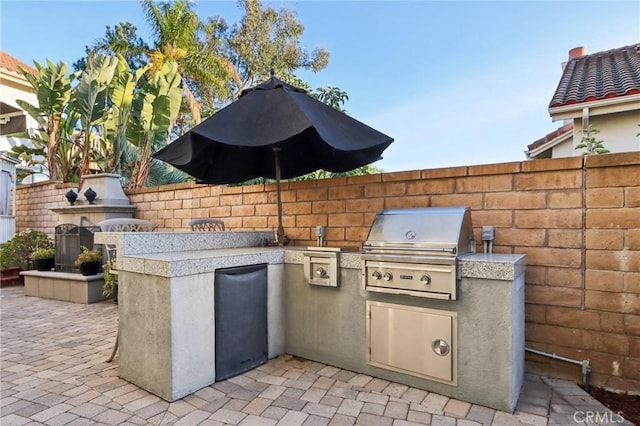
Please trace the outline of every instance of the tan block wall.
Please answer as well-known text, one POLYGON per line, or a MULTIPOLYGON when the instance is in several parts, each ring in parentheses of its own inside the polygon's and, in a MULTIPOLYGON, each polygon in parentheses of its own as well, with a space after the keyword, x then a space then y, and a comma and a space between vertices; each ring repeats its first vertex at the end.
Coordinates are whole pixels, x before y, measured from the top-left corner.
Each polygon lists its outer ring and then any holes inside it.
MULTIPOLYGON (((528 347, 580 360, 589 358, 592 364, 594 384, 614 389, 640 393, 640 152, 583 158, 569 158, 401 172, 282 184, 283 222, 287 234, 294 245, 315 245, 315 226, 326 226, 325 240, 329 246, 359 248, 366 239, 374 215, 382 209, 460 205, 470 206, 477 241, 483 225, 495 226, 494 252, 526 254, 526 343, 528 347)), ((234 230, 270 230, 277 227, 275 184, 236 187, 208 186, 186 183, 127 191, 132 203, 137 206, 136 216, 156 223, 162 231, 187 230, 189 219, 214 216, 223 219, 227 228, 234 230)), ((47 227, 55 226, 55 219, 44 211, 43 202, 25 199, 43 199, 37 192, 44 191, 54 197, 65 192, 54 185, 20 187, 18 192, 19 228, 40 227, 37 217, 47 217, 47 227)), ((536 372, 581 381, 580 366, 527 353, 528 366, 536 372)))
POLYGON ((77 184, 63 184, 59 182, 47 181, 33 184, 17 186, 16 195, 16 231, 19 232, 30 228, 42 231, 48 234, 51 239, 54 239, 55 230, 55 226, 59 225, 58 215, 49 209, 59 207, 67 204, 64 194, 71 188, 77 188, 77 184))

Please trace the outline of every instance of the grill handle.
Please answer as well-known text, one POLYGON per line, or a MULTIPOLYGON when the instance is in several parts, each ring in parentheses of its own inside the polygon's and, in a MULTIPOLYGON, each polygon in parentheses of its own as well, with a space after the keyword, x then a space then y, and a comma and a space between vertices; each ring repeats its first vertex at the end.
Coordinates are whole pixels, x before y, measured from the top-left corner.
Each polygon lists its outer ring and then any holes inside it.
POLYGON ((373 251, 382 249, 390 252, 398 250, 402 250, 420 252, 444 252, 449 253, 454 255, 457 254, 457 247, 426 248, 413 245, 399 246, 400 245, 388 246, 376 246, 369 244, 364 244, 362 248, 366 251, 373 251))

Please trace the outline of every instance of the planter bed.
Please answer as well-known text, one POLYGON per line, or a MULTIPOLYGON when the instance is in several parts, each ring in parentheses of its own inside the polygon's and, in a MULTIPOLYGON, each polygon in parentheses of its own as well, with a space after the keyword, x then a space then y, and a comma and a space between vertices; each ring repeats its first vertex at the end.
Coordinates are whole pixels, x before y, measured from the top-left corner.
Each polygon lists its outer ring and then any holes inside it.
POLYGON ((84 276, 80 274, 63 272, 45 271, 47 272, 33 271, 24 271, 20 273, 24 277, 25 291, 25 295, 49 299, 53 299, 88 304, 105 300, 102 291, 104 280, 102 273, 90 276, 84 276))

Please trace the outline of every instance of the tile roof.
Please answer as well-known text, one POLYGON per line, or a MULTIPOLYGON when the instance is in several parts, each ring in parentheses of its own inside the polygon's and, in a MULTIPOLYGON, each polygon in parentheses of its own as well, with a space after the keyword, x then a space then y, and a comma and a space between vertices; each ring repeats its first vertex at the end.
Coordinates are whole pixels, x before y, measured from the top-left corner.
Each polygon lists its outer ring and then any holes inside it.
POLYGON ((566 65, 555 93, 550 103, 549 108, 635 94, 640 93, 640 43, 624 47, 570 59, 566 65))
POLYGON ((528 150, 531 151, 544 145, 554 140, 560 136, 566 133, 573 131, 573 122, 569 122, 556 130, 537 140, 531 144, 527 146, 528 150))
POLYGON ((28 65, 3 51, 0 50, 0 67, 16 73, 21 74, 19 67, 21 67, 30 72, 34 75, 38 76, 38 71, 33 67, 28 65))

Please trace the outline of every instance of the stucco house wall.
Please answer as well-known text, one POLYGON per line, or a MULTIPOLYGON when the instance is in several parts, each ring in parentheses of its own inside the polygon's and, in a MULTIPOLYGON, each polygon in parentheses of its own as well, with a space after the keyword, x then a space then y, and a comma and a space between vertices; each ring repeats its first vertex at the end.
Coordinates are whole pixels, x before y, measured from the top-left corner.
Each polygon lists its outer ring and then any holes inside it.
MULTIPOLYGON (((636 135, 640 132, 640 109, 637 111, 629 111, 590 117, 589 123, 600 132, 593 136, 598 140, 602 140, 606 149, 613 153, 622 153, 627 152, 640 151, 640 137, 636 135)), ((583 130, 583 119, 573 119, 574 127, 573 136, 571 140, 557 145, 552 148, 553 151, 552 158, 563 158, 581 155, 583 151, 574 149, 580 143, 585 134, 583 130)))
POLYGON ((551 158, 562 158, 573 157, 581 155, 581 152, 574 148, 580 143, 581 136, 577 137, 575 130, 573 136, 573 137, 552 147, 552 153, 551 158))
MULTIPOLYGON (((18 63, 27 66, 14 58, 9 58, 10 62, 3 60, 0 64, 0 101, 13 107, 21 109, 16 101, 18 99, 24 100, 34 105, 39 104, 34 90, 31 86, 28 81, 18 70, 16 66, 18 63)), ((25 113, 26 116, 27 128, 37 128, 38 124, 35 120, 25 113)), ((5 150, 5 148, 0 141, 0 150, 5 150)), ((2 52, 3 57, 9 56, 6 53, 2 52)), ((7 138, 1 137, 0 140, 7 138)))
MULTIPOLYGON (((605 147, 613 153, 640 151, 640 139, 637 135, 640 131, 640 104, 639 109, 634 111, 628 111, 611 114, 594 116, 590 117, 589 123, 600 132, 594 136, 599 140, 603 140, 605 147)), ((574 120, 574 135, 573 142, 574 146, 578 145, 584 135, 582 119, 574 120)))
MULTIPOLYGON (((38 103, 37 94, 20 70, 21 68, 37 76, 37 70, 31 66, 7 54, 6 52, 0 51, 0 100, 5 106, 0 113, 0 119, 7 120, 5 119, 13 120, 18 112, 6 111, 7 107, 11 109, 15 108, 21 110, 23 109, 18 105, 17 100, 23 100, 37 107, 38 103)), ((25 144, 30 144, 29 139, 6 135, 0 135, 0 152, 5 151, 10 152, 12 147, 25 144)), ((43 171, 43 167, 37 167, 29 166, 24 162, 17 167, 24 169, 31 168, 35 173, 22 180, 23 183, 31 183, 46 180, 49 176, 39 172, 43 171)), ((39 127, 38 122, 25 112, 21 115, 24 117, 27 131, 33 130, 39 127)), ((46 166, 44 170, 46 173, 46 166)))

